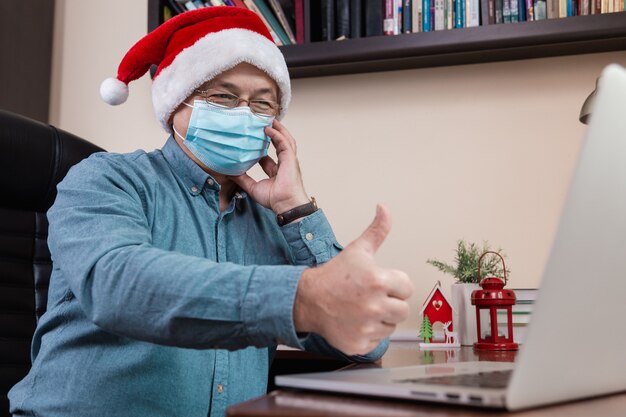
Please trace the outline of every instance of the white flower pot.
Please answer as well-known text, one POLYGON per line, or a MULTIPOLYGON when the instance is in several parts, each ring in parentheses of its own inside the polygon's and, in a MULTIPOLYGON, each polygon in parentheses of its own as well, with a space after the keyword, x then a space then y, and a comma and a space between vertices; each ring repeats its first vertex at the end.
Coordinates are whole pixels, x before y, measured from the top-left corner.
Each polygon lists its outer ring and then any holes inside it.
POLYGON ((452 305, 454 309, 454 330, 458 332, 461 345, 470 346, 474 344, 477 340, 476 308, 471 303, 471 294, 474 290, 481 289, 478 284, 457 283, 452 285, 452 305))

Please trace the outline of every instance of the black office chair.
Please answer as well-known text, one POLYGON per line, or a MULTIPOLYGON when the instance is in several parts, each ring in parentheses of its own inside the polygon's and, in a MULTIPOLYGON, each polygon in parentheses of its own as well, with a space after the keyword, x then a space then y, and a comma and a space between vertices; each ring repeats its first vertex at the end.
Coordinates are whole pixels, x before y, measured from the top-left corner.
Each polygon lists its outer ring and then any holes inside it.
POLYGON ((72 134, 42 123, 8 112, 0 110, 0 416, 9 416, 7 394, 11 387, 26 375, 31 366, 30 355, 31 340, 37 321, 46 310, 48 285, 51 272, 51 261, 47 243, 48 224, 46 213, 56 197, 56 185, 63 179, 70 167, 93 153, 104 150, 72 134))

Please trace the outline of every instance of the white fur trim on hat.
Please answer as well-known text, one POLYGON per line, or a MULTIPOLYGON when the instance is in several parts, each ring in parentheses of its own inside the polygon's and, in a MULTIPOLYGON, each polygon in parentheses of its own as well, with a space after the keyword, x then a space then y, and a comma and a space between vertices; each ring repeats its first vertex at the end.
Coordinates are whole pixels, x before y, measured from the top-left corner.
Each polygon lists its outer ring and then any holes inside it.
POLYGON ((124 103, 127 99, 129 95, 129 90, 128 85, 116 78, 106 78, 102 83, 100 87, 100 94, 102 99, 107 103, 111 105, 118 105, 124 103))
POLYGON ((152 99, 156 116, 161 125, 168 133, 172 133, 168 121, 171 115, 182 102, 198 87, 207 81, 243 62, 253 65, 268 74, 277 84, 280 91, 280 112, 277 118, 281 119, 284 115, 291 99, 291 94, 289 74, 283 55, 275 44, 263 36, 251 30, 236 28, 208 34, 189 47, 180 52, 168 67, 164 68, 153 81, 152 90, 152 99))

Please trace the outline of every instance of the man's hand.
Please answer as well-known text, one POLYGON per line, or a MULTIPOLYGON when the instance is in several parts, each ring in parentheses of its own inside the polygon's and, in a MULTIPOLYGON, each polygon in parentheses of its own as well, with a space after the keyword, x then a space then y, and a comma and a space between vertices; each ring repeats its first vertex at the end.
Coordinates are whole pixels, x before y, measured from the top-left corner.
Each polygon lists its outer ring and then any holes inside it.
POLYGON ((396 324, 406 319, 409 311, 407 300, 413 292, 413 284, 404 272, 380 268, 374 260, 374 255, 387 236, 391 226, 390 214, 385 207, 379 205, 374 220, 361 236, 348 245, 340 254, 322 266, 305 270, 302 275, 298 286, 294 308, 294 319, 296 330, 300 332, 315 332, 324 337, 331 345, 349 355, 368 353, 376 347, 382 339, 388 336, 395 330, 396 324))
POLYGON ((269 177, 258 182, 245 173, 240 176, 230 178, 253 198, 257 202, 265 207, 273 210, 277 215, 310 201, 304 189, 298 160, 295 140, 280 121, 275 120, 272 127, 267 127, 265 131, 276 149, 277 157, 277 163, 269 155, 261 159, 258 163, 269 177))

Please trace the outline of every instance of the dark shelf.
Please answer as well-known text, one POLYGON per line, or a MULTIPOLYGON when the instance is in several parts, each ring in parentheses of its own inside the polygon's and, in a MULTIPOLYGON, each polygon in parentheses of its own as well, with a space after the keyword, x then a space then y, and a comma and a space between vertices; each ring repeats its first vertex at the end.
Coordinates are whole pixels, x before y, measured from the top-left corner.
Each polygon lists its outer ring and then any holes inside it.
MULTIPOLYGON (((557 56, 626 50, 626 12, 584 16, 519 23, 490 25, 470 28, 420 33, 350 39, 342 41, 320 42, 280 47, 285 57, 292 78, 310 77, 407 69, 467 64, 557 56)), ((149 30, 154 29, 162 18, 158 16, 162 0, 148 0, 149 30)))

